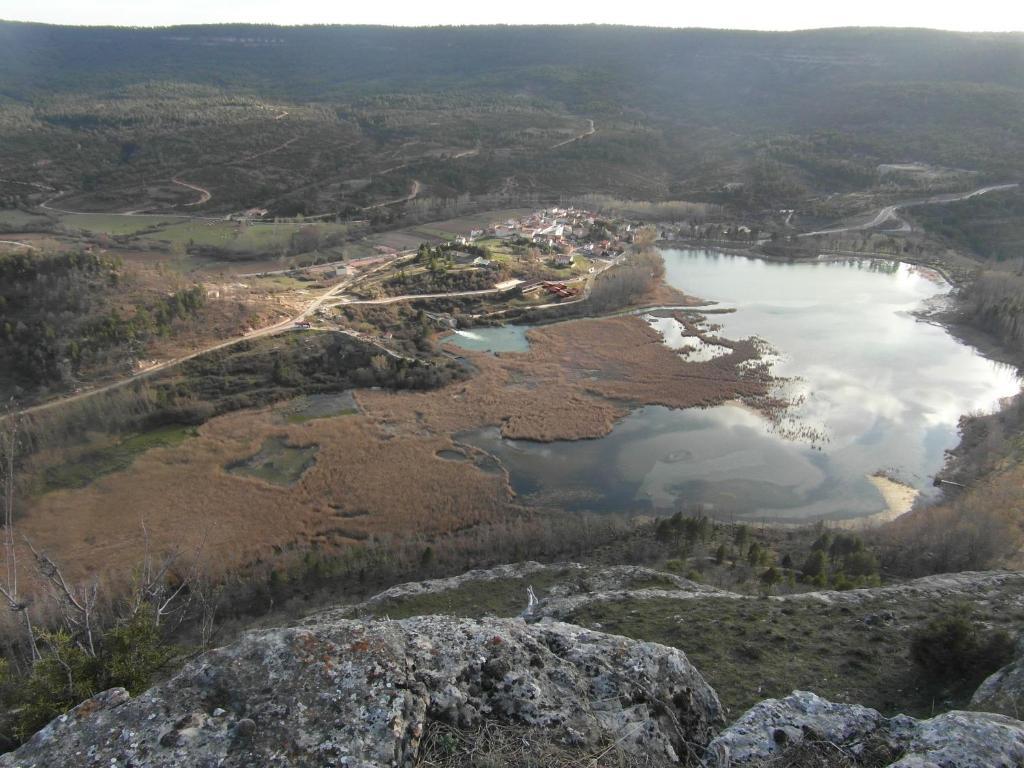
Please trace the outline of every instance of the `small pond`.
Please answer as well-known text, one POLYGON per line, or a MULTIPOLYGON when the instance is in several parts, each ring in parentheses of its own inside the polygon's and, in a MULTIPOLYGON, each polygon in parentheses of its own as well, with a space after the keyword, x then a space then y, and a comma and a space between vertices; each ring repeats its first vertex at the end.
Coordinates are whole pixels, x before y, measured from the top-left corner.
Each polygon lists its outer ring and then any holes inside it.
POLYGON ((484 327, 457 330, 445 338, 446 342, 468 350, 497 353, 504 352, 529 352, 529 342, 525 334, 531 326, 510 324, 505 326, 493 327, 484 327))
POLYGON ((289 445, 285 437, 275 436, 266 439, 257 453, 252 456, 230 464, 225 468, 229 473, 259 478, 269 483, 282 486, 290 486, 299 480, 306 470, 313 466, 318 449, 318 445, 300 446, 289 445))

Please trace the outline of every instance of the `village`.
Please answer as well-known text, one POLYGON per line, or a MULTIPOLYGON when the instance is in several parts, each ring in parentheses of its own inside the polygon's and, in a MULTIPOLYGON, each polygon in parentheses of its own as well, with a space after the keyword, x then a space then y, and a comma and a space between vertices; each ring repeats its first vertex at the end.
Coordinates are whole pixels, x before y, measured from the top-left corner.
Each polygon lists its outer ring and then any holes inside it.
POLYGON ((510 293, 508 298, 531 303, 578 299, 592 277, 611 267, 634 241, 637 223, 607 218, 590 211, 573 208, 549 208, 475 227, 450 239, 421 242, 416 250, 377 245, 374 256, 343 263, 310 268, 322 277, 326 269, 354 277, 372 267, 374 275, 360 281, 357 288, 339 297, 337 304, 368 303, 392 303, 407 298, 435 298, 510 293))

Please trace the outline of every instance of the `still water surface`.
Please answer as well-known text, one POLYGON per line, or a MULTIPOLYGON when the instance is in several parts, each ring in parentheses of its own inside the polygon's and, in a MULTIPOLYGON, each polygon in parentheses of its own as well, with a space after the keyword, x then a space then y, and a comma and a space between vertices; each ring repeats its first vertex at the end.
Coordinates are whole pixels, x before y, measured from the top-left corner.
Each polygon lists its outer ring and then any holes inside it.
MULTIPOLYGON (((814 441, 788 438, 759 414, 735 405, 681 411, 652 406, 636 410, 600 440, 544 444, 503 440, 493 428, 460 437, 495 454, 509 470, 515 491, 572 508, 616 511, 693 509, 700 505, 720 516, 774 519, 855 518, 881 512, 886 504, 868 476, 882 469, 927 494, 948 450, 958 443, 957 420, 965 413, 991 410, 1021 387, 1015 369, 987 360, 938 326, 919 320, 911 313, 948 291, 949 286, 934 272, 888 261, 848 260, 798 264, 780 264, 705 251, 665 250, 668 283, 687 292, 737 309, 734 313, 708 316, 731 339, 758 335, 779 353, 772 371, 790 379, 785 391, 800 403, 789 411, 796 424, 815 436, 814 441)), ((523 329, 475 329, 477 349, 525 349, 523 329)), ((685 342, 684 332, 670 320, 649 318, 673 347, 685 342)), ((715 349, 692 351, 703 359, 715 349)))

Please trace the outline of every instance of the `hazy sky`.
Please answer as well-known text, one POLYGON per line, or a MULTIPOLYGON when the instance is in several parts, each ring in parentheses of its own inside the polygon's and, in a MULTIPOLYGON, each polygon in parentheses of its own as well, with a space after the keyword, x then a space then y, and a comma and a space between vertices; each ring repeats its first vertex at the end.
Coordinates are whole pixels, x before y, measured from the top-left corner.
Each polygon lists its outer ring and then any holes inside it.
POLYGON ((376 24, 403 25, 614 23, 657 26, 781 30, 842 26, 909 26, 959 30, 1024 31, 1024 3, 1019 0, 787 0, 635 0, 624 2, 561 0, 519 0, 507 4, 484 0, 392 0, 383 3, 366 0, 306 0, 292 4, 278 0, 139 0, 0 0, 0 19, 70 24, 161 25, 220 22, 376 24))

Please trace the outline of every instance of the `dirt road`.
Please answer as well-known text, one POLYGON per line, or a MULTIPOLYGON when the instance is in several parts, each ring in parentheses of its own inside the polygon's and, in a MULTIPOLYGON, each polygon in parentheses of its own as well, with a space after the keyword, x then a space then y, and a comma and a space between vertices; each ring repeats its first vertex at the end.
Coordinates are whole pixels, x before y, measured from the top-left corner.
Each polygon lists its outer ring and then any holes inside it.
POLYGON ((175 177, 171 179, 174 184, 185 187, 200 193, 200 198, 194 202, 183 204, 187 207, 201 205, 209 201, 212 197, 212 193, 208 190, 199 186, 181 180, 175 177))
POLYGON ((394 260, 389 260, 362 274, 340 283, 326 290, 313 300, 298 314, 273 325, 213 344, 186 355, 164 361, 138 371, 123 379, 100 386, 23 409, 19 411, 19 415, 26 415, 43 412, 60 406, 110 391, 209 353, 230 347, 241 342, 278 334, 296 329, 296 324, 304 322, 329 300, 342 292, 351 288, 361 280, 390 264, 394 260))
POLYGON ((596 127, 593 119, 588 119, 589 126, 586 131, 571 138, 555 144, 549 149, 555 149, 581 140, 596 133, 596 127))
POLYGON ((244 161, 249 161, 263 157, 277 152, 286 148, 297 141, 300 137, 296 136, 279 145, 267 150, 241 158, 244 161))
POLYGON ((223 217, 207 216, 169 212, 154 212, 150 209, 142 209, 125 212, 78 211, 56 208, 50 205, 65 193, 61 193, 39 204, 40 208, 53 213, 78 216, 116 216, 135 217, 148 216, 163 219, 180 219, 206 221, 223 221, 223 217))
POLYGON ((506 281, 500 286, 488 289, 454 292, 426 294, 412 294, 388 297, 377 299, 353 299, 349 300, 343 299, 325 306, 331 307, 353 305, 382 305, 421 299, 452 298, 496 294, 510 291, 525 281, 517 280, 506 281))
POLYGON ((899 222, 899 226, 884 231, 893 232, 908 232, 912 229, 909 223, 904 220, 898 215, 898 211, 904 208, 929 204, 944 204, 962 201, 991 192, 1004 190, 1018 187, 1019 183, 1007 183, 983 187, 966 193, 954 193, 934 196, 929 198, 911 200, 884 207, 870 220, 863 223, 799 234, 798 237, 808 237, 820 235, 836 234, 853 231, 860 231, 877 228, 887 221, 892 220, 899 222))
POLYGON ((416 198, 419 194, 422 188, 421 182, 417 180, 413 180, 411 190, 409 194, 403 197, 366 206, 360 210, 370 210, 408 202, 416 198))

